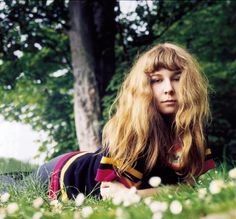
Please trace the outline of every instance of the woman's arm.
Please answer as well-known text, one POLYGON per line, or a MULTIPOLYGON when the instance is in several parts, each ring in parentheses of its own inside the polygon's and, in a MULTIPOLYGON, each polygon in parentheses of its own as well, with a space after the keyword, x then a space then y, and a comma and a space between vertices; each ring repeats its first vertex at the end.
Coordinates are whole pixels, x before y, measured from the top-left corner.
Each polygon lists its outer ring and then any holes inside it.
POLYGON ((157 195, 160 189, 161 188, 149 188, 147 189, 137 190, 137 194, 141 197, 144 198, 150 196, 157 195))
MULTIPOLYGON (((112 198, 116 195, 122 192, 128 192, 129 189, 127 188, 122 184, 118 182, 114 182, 114 181, 112 182, 102 182, 101 185, 100 189, 101 191, 101 195, 103 198, 104 199, 112 198)), ((178 188, 179 187, 175 185, 173 186, 167 186, 155 188, 151 188, 145 189, 137 190, 137 194, 141 197, 144 198, 150 196, 156 195, 164 191, 175 192, 178 188)))

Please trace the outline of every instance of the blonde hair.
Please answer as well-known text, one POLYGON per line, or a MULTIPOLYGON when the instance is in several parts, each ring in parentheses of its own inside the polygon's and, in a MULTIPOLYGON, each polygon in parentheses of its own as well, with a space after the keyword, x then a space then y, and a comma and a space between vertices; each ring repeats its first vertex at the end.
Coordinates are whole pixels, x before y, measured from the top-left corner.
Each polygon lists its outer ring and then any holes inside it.
POLYGON ((200 72, 198 64, 192 56, 184 49, 172 43, 164 43, 156 46, 149 50, 139 57, 127 76, 115 101, 115 110, 114 114, 104 127, 103 134, 103 144, 108 150, 112 158, 120 161, 119 171, 123 172, 131 166, 134 167, 140 157, 145 156, 145 172, 151 171, 158 159, 168 162, 170 149, 176 139, 181 139, 182 148, 181 167, 181 174, 184 174, 187 182, 193 176, 198 176, 201 172, 203 168, 205 153, 204 123, 209 118, 210 114, 208 99, 208 82, 205 76, 200 72), (181 76, 179 84, 178 107, 174 122, 170 127, 165 121, 162 115, 159 113, 150 83, 149 75, 154 72, 162 69, 167 69, 173 71, 181 71, 181 76))

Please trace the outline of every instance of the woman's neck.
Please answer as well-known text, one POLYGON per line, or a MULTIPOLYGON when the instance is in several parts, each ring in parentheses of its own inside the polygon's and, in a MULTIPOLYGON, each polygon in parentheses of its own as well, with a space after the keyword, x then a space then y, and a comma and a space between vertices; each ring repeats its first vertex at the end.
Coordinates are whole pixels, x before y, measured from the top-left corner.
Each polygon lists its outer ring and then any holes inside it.
POLYGON ((163 121, 164 122, 166 127, 168 130, 167 134, 169 141, 170 145, 172 145, 176 143, 177 139, 176 140, 175 128, 174 124, 175 120, 175 115, 162 115, 163 121))
POLYGON ((175 117, 175 115, 173 114, 170 115, 166 115, 162 114, 163 119, 166 124, 168 127, 172 127, 174 123, 175 117))

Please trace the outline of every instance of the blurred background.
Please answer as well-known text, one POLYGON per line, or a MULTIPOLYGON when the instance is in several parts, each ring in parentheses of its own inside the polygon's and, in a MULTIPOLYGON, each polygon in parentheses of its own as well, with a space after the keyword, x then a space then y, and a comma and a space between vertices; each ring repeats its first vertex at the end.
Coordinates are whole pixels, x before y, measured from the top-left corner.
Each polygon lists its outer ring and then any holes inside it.
POLYGON ((236 160, 236 52, 236 0, 202 0, 180 1, 175 0, 145 1, 84 0, 77 1, 59 0, 0 0, 0 157, 11 157, 36 163, 40 163, 65 152, 80 149, 94 150, 101 145, 101 130, 108 118, 109 109, 124 78, 138 54, 158 43, 167 41, 176 43, 185 47, 196 56, 211 85, 210 97, 213 120, 207 129, 209 142, 218 163, 225 161, 230 165, 236 160))

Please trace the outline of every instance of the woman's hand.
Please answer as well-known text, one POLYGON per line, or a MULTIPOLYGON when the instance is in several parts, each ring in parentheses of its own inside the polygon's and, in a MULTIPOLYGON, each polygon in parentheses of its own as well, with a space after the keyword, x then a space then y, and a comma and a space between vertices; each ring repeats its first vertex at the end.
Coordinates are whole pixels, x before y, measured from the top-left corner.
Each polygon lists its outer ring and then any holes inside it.
POLYGON ((126 190, 128 191, 129 189, 127 188, 122 184, 116 181, 112 181, 114 182, 102 182, 100 188, 100 192, 103 199, 109 199, 114 197, 117 193, 124 192, 126 190))
MULTIPOLYGON (((114 182, 102 182, 100 188, 100 192, 103 199, 110 199, 116 197, 114 196, 121 194, 119 193, 127 192, 128 195, 129 189, 127 188, 122 184, 116 181, 112 181, 114 182)), ((172 193, 177 191, 179 187, 180 186, 174 185, 172 186, 167 186, 155 188, 150 188, 146 189, 136 190, 136 194, 143 198, 155 195, 157 195, 161 192, 172 193)))

